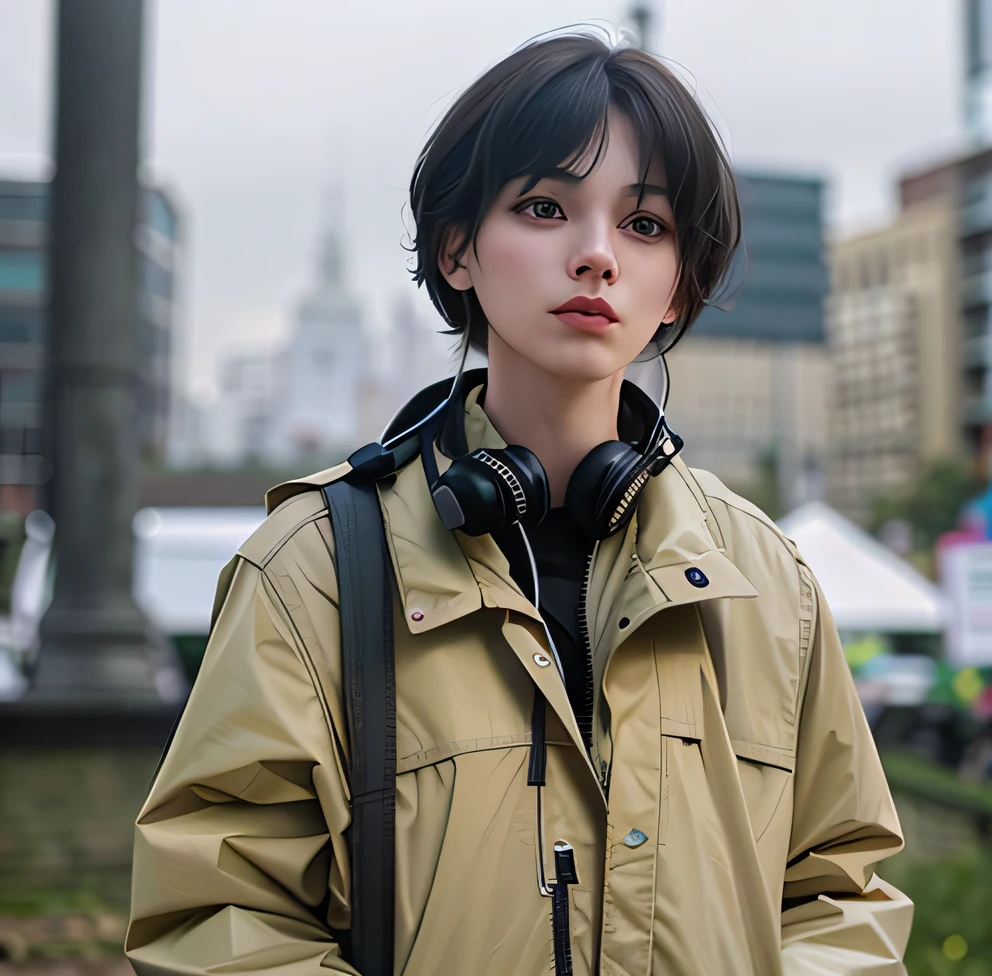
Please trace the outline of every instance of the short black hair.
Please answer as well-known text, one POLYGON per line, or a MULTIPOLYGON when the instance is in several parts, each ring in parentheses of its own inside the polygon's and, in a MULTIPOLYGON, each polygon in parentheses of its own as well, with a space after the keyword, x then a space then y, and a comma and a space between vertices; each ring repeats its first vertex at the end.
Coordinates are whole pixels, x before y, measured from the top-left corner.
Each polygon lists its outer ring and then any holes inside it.
POLYGON ((460 95, 433 130, 417 160, 410 188, 412 213, 416 228, 411 250, 416 254, 415 282, 424 286, 442 318, 475 349, 485 351, 489 325, 473 288, 462 293, 449 286, 439 267, 439 248, 450 230, 463 233, 460 248, 453 256, 458 262, 475 240, 483 219, 502 188, 513 180, 529 175, 532 187, 542 178, 563 169, 583 177, 595 166, 607 137, 607 110, 612 106, 632 121, 638 140, 643 182, 653 157, 664 160, 678 243, 680 270, 673 302, 680 313, 674 326, 660 326, 656 340, 669 347, 697 317, 726 274, 740 239, 740 213, 733 175, 723 146, 701 106, 677 75, 656 58, 636 48, 614 46, 605 32, 580 28, 533 39, 488 70, 460 95), (592 161, 581 174, 575 169, 591 155, 592 161))

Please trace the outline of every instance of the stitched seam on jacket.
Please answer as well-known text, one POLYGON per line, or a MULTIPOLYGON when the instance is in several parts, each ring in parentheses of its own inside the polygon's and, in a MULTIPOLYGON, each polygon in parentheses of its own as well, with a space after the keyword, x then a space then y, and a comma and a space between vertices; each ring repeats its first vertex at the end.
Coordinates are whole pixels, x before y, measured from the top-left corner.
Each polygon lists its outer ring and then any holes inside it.
MULTIPOLYGON (((459 740, 406 756, 397 760, 397 775, 438 764, 456 756, 499 749, 529 747, 531 743, 531 733, 527 733, 459 740)), ((545 744, 563 747, 575 747, 571 741, 557 740, 549 738, 545 744)))
POLYGON ((296 649, 307 672, 312 687, 322 710, 330 739, 340 761, 345 762, 348 754, 347 748, 336 730, 326 693, 310 649, 299 628, 291 610, 283 597, 280 584, 286 581, 299 602, 298 606, 310 621, 298 592, 290 576, 286 572, 277 576, 268 569, 261 570, 261 574, 270 587, 272 597, 284 613, 284 618, 296 639, 296 649))
POLYGON ((796 732, 800 719, 800 703, 804 698, 806 679, 806 667, 815 616, 813 601, 815 590, 812 583, 812 573, 802 560, 793 544, 759 517, 725 499, 714 496, 707 496, 722 502, 726 507, 742 514, 762 526, 780 542, 788 553, 797 576, 798 588, 797 621, 798 626, 797 641, 797 675, 792 736, 795 745, 796 732), (810 601, 808 607, 803 600, 807 595, 810 601))

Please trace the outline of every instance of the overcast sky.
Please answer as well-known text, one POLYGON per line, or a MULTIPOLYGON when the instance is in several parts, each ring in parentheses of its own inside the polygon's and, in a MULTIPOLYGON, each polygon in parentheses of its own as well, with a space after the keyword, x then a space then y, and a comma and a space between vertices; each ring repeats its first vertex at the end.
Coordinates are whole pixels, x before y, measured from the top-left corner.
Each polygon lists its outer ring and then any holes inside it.
MULTIPOLYGON (((348 274, 374 325, 409 284, 401 214, 415 157, 432 124, 462 86, 531 35, 584 20, 627 23, 628 0, 504 0, 488 4, 453 0, 161 0, 149 6, 146 148, 152 176, 174 191, 186 221, 186 246, 180 327, 183 376, 202 395, 212 384, 218 353, 271 341, 285 331, 293 304, 305 287, 320 234, 327 189, 337 183, 345 187, 348 274)), ((731 139, 735 165, 822 175, 830 184, 827 218, 834 233, 846 233, 883 222, 893 212, 893 179, 902 168, 933 158, 961 137, 961 4, 952 0, 653 0, 658 12, 651 47, 685 67, 708 93, 731 139)), ((38 174, 48 158, 50 141, 53 3, 48 0, 0 0, 0 176, 38 174)))

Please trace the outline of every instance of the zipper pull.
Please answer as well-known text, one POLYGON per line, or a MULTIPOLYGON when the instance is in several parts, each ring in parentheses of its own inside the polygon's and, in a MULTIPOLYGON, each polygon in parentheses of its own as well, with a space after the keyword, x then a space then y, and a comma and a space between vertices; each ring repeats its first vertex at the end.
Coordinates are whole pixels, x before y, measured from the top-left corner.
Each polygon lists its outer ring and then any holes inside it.
POLYGON ((553 933, 555 976, 573 976, 570 939, 568 884, 579 884, 574 858, 574 850, 570 844, 560 840, 554 844, 556 875, 556 881, 553 891, 552 921, 553 933))

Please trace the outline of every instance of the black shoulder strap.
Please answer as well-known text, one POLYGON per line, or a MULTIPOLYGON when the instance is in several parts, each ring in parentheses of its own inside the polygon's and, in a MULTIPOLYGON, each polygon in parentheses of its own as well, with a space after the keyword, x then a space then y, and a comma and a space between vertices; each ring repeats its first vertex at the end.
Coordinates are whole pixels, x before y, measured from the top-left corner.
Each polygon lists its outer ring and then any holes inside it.
POLYGON ((323 488, 333 527, 341 625, 343 682, 349 731, 352 822, 348 832, 351 863, 351 962, 363 976, 392 976, 394 948, 394 868, 396 760, 396 703, 393 655, 391 565, 374 479, 362 479, 362 483, 335 482, 323 488))

